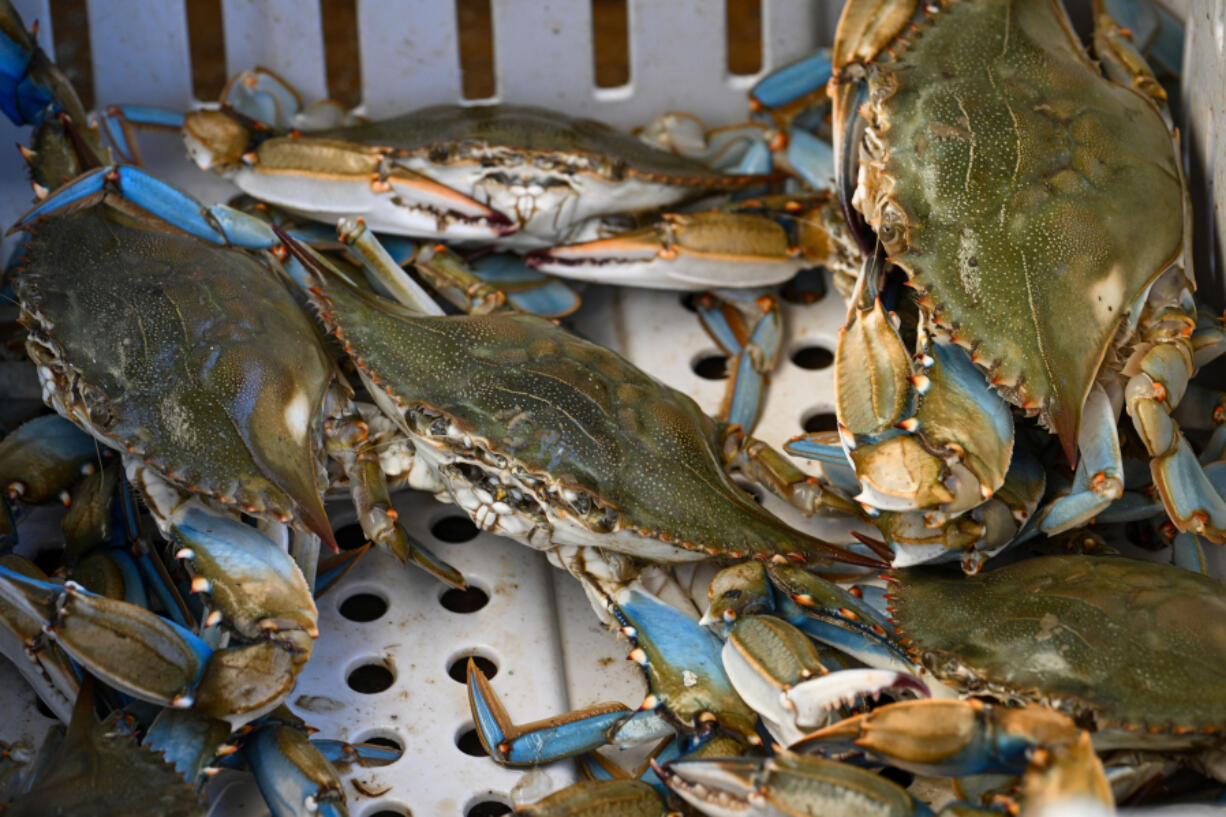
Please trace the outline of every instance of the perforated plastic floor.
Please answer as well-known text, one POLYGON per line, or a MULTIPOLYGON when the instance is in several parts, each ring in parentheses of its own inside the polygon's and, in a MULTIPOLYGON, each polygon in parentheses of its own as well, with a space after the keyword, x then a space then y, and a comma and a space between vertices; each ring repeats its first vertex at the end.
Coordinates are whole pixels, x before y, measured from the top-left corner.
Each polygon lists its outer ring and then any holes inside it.
MULTIPOLYGON (((321 637, 290 704, 326 738, 391 740, 406 750, 401 760, 385 768, 348 771, 344 779, 353 817, 494 815, 513 801, 531 801, 575 779, 568 761, 527 773, 502 769, 477 752, 458 662, 475 654, 496 670, 492 684, 514 719, 523 722, 606 699, 636 705, 644 693, 640 670, 624 659, 626 647, 600 626, 574 582, 528 548, 482 533, 470 537, 456 509, 409 492, 396 498, 402 520, 444 558, 461 568, 477 590, 463 599, 379 553, 368 557, 321 602, 321 637)), ((630 0, 632 85, 593 93, 590 78, 590 11, 586 3, 494 2, 496 60, 502 101, 541 103, 629 126, 676 107, 697 111, 712 123, 740 120, 747 79, 727 77, 721 64, 722 18, 700 0, 630 0), (543 25, 552 32, 544 45, 535 34, 543 25)), ((459 97, 454 17, 450 2, 366 0, 358 6, 366 109, 378 116, 459 97)), ((184 106, 191 97, 183 15, 175 4, 92 0, 90 19, 98 99, 184 106)), ((575 323, 588 337, 617 349, 655 376, 691 394, 710 412, 719 404, 723 383, 696 375, 694 362, 715 351, 677 293, 590 288, 575 323)), ((786 305, 785 359, 775 374, 758 435, 777 445, 801 431, 806 419, 832 410, 830 375, 815 348, 832 350, 844 307, 834 293, 813 306, 786 305)), ((260 62, 285 74, 313 99, 324 90, 317 2, 225 0, 227 62, 234 71, 260 62)), ((1186 58, 1189 152, 1206 171, 1194 177, 1201 202, 1226 186, 1226 162, 1214 162, 1223 152, 1221 91, 1226 69, 1226 8, 1220 0, 1188 0, 1171 4, 1191 22, 1186 58)), ((838 1, 763 0, 764 67, 781 64, 828 40, 838 1)), ((27 687, 0 661, 0 740, 36 744, 47 725, 27 687)), ((154 168, 205 199, 220 200, 233 188, 186 165, 178 141, 153 142, 154 168)), ((248 777, 223 772, 214 785, 214 814, 254 817, 268 813, 248 777)), ((0 221, 8 225, 25 207, 30 198, 17 152, 0 150, 0 221)), ((1211 249, 1226 220, 1226 208, 1203 208, 1202 245, 1211 249)), ((1201 257, 1208 291, 1221 294, 1220 248, 1201 257)), ((18 1, 25 18, 44 20, 41 41, 50 45, 46 0, 18 1)), ((0 146, 24 139, 24 134, 0 122, 0 146)), ((333 517, 342 528, 350 519, 340 507, 333 517)))

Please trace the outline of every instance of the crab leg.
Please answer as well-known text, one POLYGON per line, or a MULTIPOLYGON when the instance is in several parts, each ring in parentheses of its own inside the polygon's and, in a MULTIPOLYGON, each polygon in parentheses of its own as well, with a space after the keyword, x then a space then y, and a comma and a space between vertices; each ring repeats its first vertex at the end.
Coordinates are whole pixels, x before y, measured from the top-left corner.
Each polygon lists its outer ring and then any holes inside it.
POLYGON ((191 585, 194 592, 206 595, 214 611, 205 619, 210 625, 224 620, 247 640, 268 638, 306 660, 318 635, 316 610, 312 594, 301 573, 290 556, 253 528, 208 513, 198 499, 192 498, 177 508, 168 528, 175 541, 181 544, 176 556, 188 563, 194 577, 191 585))
POLYGON ((1118 410, 1112 405, 1104 389, 1096 383, 1084 404, 1078 444, 1081 455, 1075 472, 1071 493, 1052 502, 1044 509, 1036 524, 1039 530, 1049 534, 1059 533, 1085 524, 1123 495, 1124 485, 1123 458, 1115 425, 1118 410))
POLYGON ((629 589, 607 599, 609 611, 635 646, 629 658, 642 666, 647 677, 649 693, 636 712, 618 704, 606 704, 521 726, 513 726, 483 675, 472 661, 469 666, 469 695, 479 736, 492 757, 506 764, 529 764, 584 753, 606 744, 623 745, 653 741, 672 734, 675 724, 704 740, 721 729, 746 743, 761 743, 753 727, 757 718, 736 692, 723 667, 719 641, 689 616, 643 592, 629 589))
POLYGON ((135 127, 172 131, 180 131, 184 125, 184 114, 180 111, 150 106, 125 104, 109 106, 103 115, 99 116, 98 121, 119 158, 127 164, 144 165, 143 158, 135 131, 135 127))
MULTIPOLYGON (((811 734, 791 748, 799 752, 838 752, 858 749, 876 761, 890 763, 913 773, 940 776, 961 776, 985 773, 1024 774, 1025 796, 1048 802, 1085 801, 1099 808, 1114 806, 1110 786, 1102 765, 1091 746, 1089 734, 1060 713, 1033 704, 1020 709, 991 705, 975 700, 930 700, 894 703, 811 734)), ((1027 802, 1028 809, 1039 804, 1027 802)))
MULTIPOLYGON (((1193 306, 1189 303, 1182 308, 1172 307, 1153 315, 1147 315, 1149 342, 1135 353, 1124 371, 1132 375, 1124 390, 1126 408, 1151 457, 1151 474, 1171 520, 1179 530, 1195 533, 1216 544, 1226 543, 1226 499, 1206 473, 1172 415, 1173 408, 1181 402, 1193 371, 1192 349, 1188 339, 1194 332, 1193 306)), ((1160 290, 1164 281, 1160 280, 1154 287, 1160 290)))
POLYGON ((663 765, 654 764, 656 771, 669 788, 693 807, 712 817, 795 817, 818 814, 834 817, 855 817, 869 813, 891 817, 925 817, 932 812, 895 783, 875 773, 842 763, 781 751, 771 758, 733 758, 718 760, 676 760, 663 765))
POLYGON ((29 227, 40 218, 93 206, 111 194, 122 197, 132 204, 145 209, 184 231, 212 244, 259 248, 272 247, 279 243, 268 224, 225 205, 203 206, 196 200, 138 168, 122 165, 115 165, 91 170, 59 188, 56 192, 25 214, 13 229, 29 227))
POLYGON ((695 300, 695 306, 704 329, 728 356, 729 382, 717 418, 731 426, 736 426, 747 435, 752 434, 760 413, 767 379, 777 363, 782 340, 782 321, 778 299, 772 295, 761 295, 754 298, 751 306, 745 303, 742 309, 760 312, 752 328, 746 327, 740 301, 732 291, 728 291, 729 300, 714 293, 706 293, 695 300))
POLYGON ((434 554, 420 542, 409 536, 397 519, 373 442, 369 437, 369 428, 358 416, 348 396, 336 394, 334 388, 325 399, 325 434, 329 454, 342 466, 349 480, 352 498, 363 533, 375 544, 388 550, 403 564, 411 563, 451 586, 463 589, 467 586, 460 572, 434 554))
POLYGON ((619 703, 603 704, 522 725, 515 725, 496 696, 488 680, 474 662, 470 661, 468 667, 469 699, 478 735, 488 754, 498 763, 509 766, 534 765, 585 753, 606 745, 619 745, 621 728, 627 726, 634 737, 646 740, 658 739, 672 734, 672 727, 652 712, 636 713, 619 703))
POLYGON ((578 293, 563 281, 528 267, 523 257, 515 254, 498 252, 472 259, 470 263, 472 275, 487 286, 504 293, 507 301, 517 310, 547 318, 559 318, 569 315, 580 307, 580 298, 578 293))
MULTIPOLYGON (((276 137, 261 143, 258 153, 245 154, 243 162, 233 164, 226 174, 248 194, 300 214, 303 200, 316 204, 307 215, 315 220, 332 221, 345 217, 362 217, 375 230, 435 239, 493 241, 515 232, 519 228, 507 216, 454 189, 399 164, 375 147, 338 145, 334 140, 304 138, 276 137), (342 152, 344 164, 335 163, 342 152)), ((202 111, 189 114, 184 129, 191 129, 194 118, 217 113, 202 111)), ((214 159, 200 155, 196 162, 205 169, 214 159)))

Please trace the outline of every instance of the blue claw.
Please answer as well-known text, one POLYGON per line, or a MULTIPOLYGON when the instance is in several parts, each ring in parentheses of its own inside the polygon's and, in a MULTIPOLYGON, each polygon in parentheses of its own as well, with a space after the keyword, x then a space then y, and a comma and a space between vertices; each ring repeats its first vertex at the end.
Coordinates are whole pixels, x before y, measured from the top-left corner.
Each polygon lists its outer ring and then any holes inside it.
POLYGON ((0 110, 14 123, 20 125, 38 124, 48 112, 54 110, 55 93, 36 77, 32 69, 37 49, 31 34, 22 29, 20 20, 6 19, 0 29, 0 110))
POLYGON ((62 586, 32 579, 0 566, 0 597, 30 616, 47 622, 45 629, 67 654, 91 672, 125 694, 151 702, 180 707, 191 706, 193 692, 200 682, 213 651, 204 641, 191 632, 134 605, 97 596, 70 581, 62 586))
POLYGON ((119 165, 92 170, 63 186, 23 216, 13 229, 28 229, 40 218, 55 213, 74 210, 89 206, 112 191, 187 233, 217 245, 234 245, 252 248, 269 248, 281 243, 267 223, 223 205, 206 208, 193 198, 172 186, 135 167, 119 165))
POLYGON ((621 704, 607 704, 519 726, 513 724, 482 671, 470 660, 468 667, 468 683, 469 699, 478 735, 488 754, 499 763, 510 766, 533 765, 561 758, 583 754, 608 744, 612 734, 636 714, 621 704))
POLYGON ((53 195, 49 196, 28 212, 9 230, 10 234, 21 229, 28 229, 41 218, 61 210, 80 209, 91 205, 105 192, 105 168, 97 168, 82 175, 57 190, 53 195))
POLYGON ((754 85, 749 94, 751 108, 756 112, 773 111, 779 109, 803 109, 815 103, 824 101, 826 96, 826 85, 833 73, 830 49, 821 49, 813 54, 767 75, 754 85))
POLYGON ((260 790, 274 817, 296 817, 302 814, 310 814, 319 817, 348 817, 342 784, 331 765, 299 729, 275 723, 266 723, 258 728, 245 744, 242 751, 255 777, 260 790))
POLYGON ((814 190, 827 190, 832 187, 835 177, 834 155, 832 146, 815 136, 804 130, 793 128, 788 131, 788 143, 785 156, 795 172, 814 190))
POLYGON ((221 752, 231 733, 229 724, 190 710, 166 708, 162 710, 146 732, 142 744, 161 754, 165 762, 169 764, 186 780, 193 783, 202 779, 205 772, 221 752))

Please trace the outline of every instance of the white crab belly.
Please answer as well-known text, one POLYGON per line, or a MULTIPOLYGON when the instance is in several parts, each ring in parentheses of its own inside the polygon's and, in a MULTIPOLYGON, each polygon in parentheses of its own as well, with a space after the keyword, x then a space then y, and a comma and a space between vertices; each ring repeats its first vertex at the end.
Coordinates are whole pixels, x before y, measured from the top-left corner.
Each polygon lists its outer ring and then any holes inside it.
POLYGON ((392 181, 387 191, 375 192, 369 178, 339 175, 328 177, 293 173, 261 171, 258 167, 239 167, 229 178, 247 194, 274 204, 296 215, 327 223, 334 223, 342 218, 362 218, 372 230, 394 234, 463 241, 494 241, 503 233, 486 221, 487 210, 462 196, 436 195, 437 191, 425 191, 417 187, 392 181))
POLYGON ((578 172, 565 174, 528 165, 517 166, 512 170, 471 165, 438 166, 422 161, 409 161, 404 165, 498 211, 519 225, 519 231, 501 240, 502 244, 519 248, 545 247, 570 240, 581 224, 594 217, 653 210, 673 204, 693 195, 693 190, 634 178, 614 181, 590 173, 578 172))

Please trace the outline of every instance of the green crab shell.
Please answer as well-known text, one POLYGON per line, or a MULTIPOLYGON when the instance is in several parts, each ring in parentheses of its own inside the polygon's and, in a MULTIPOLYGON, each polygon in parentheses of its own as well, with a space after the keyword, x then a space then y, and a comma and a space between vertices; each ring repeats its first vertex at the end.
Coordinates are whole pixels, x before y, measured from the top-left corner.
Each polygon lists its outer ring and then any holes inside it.
POLYGON ((875 65, 870 73, 870 131, 863 147, 857 204, 880 235, 893 261, 908 271, 928 311, 965 346, 1010 401, 1038 414, 1072 454, 1084 399, 1130 306, 1182 251, 1185 190, 1172 135, 1154 105, 1137 92, 1105 80, 1075 40, 1057 0, 978 0, 946 4, 889 63, 875 65))
POLYGON ((320 496, 322 423, 319 407, 335 371, 315 329, 271 270, 247 253, 210 246, 191 237, 149 229, 110 208, 101 206, 46 220, 33 233, 16 286, 31 355, 38 364, 48 402, 109 446, 149 463, 180 487, 205 494, 252 514, 297 522, 332 541, 320 496))
MULTIPOLYGON (((458 455, 516 480, 535 496, 526 513, 579 524, 598 535, 627 531, 647 538, 636 552, 650 551, 655 558, 690 560, 710 554, 786 556, 803 562, 841 551, 793 529, 762 509, 726 476, 713 443, 715 425, 690 398, 654 380, 615 353, 574 336, 543 319, 521 315, 424 317, 376 299, 335 279, 329 285, 312 290, 325 321, 335 331, 374 390, 382 390, 401 422, 428 445, 458 455), (667 547, 650 548, 649 540, 666 543, 667 547)), ((597 544, 614 548, 613 537, 600 537, 597 544)))
POLYGON ((1226 726, 1226 587, 1211 578, 1167 565, 1118 557, 1062 555, 1034 558, 976 576, 952 575, 934 568, 918 568, 895 573, 891 614, 903 637, 938 678, 966 691, 1009 699, 1035 700, 1061 710, 1086 726, 1172 733, 1215 732, 1226 726))

